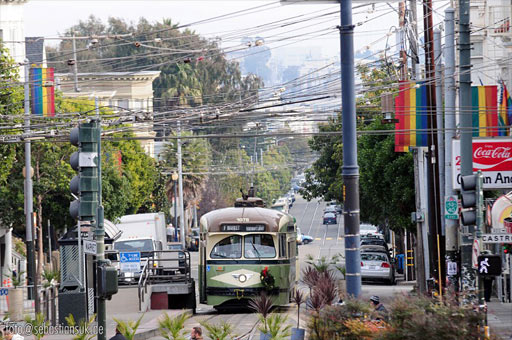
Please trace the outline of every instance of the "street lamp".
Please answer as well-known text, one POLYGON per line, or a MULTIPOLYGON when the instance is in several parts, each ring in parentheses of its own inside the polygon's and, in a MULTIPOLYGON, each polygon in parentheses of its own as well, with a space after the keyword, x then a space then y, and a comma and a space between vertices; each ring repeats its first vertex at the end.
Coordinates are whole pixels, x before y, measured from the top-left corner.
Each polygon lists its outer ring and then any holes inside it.
POLYGON ((174 238, 176 242, 178 238, 178 233, 177 214, 177 185, 178 175, 175 170, 171 176, 171 177, 174 182, 174 221, 175 233, 174 238))

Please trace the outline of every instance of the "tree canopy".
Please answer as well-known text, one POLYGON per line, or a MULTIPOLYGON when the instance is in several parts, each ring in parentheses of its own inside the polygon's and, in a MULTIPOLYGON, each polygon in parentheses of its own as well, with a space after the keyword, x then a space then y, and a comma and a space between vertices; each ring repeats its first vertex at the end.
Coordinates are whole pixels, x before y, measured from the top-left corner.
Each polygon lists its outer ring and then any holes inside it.
MULTIPOLYGON (((410 218, 410 213, 415 211, 413 159, 411 153, 395 153, 394 148, 394 135, 386 133, 363 133, 367 131, 377 130, 381 131, 394 129, 392 125, 382 123, 382 115, 368 110, 368 107, 380 107, 380 94, 383 90, 379 87, 376 91, 372 90, 376 83, 388 82, 389 76, 389 65, 382 63, 375 68, 363 67, 357 68, 366 89, 364 95, 358 98, 357 115, 363 118, 358 125, 358 129, 363 132, 357 141, 358 151, 358 161, 360 173, 360 202, 361 220, 377 225, 388 226, 393 229, 406 228, 414 228, 410 218)), ((342 169, 343 149, 342 138, 338 136, 316 136, 310 142, 311 149, 319 153, 319 157, 306 172, 306 182, 303 194, 308 199, 319 197, 329 200, 343 201, 342 186, 342 169)), ((320 127, 320 131, 341 131, 341 116, 320 127)))

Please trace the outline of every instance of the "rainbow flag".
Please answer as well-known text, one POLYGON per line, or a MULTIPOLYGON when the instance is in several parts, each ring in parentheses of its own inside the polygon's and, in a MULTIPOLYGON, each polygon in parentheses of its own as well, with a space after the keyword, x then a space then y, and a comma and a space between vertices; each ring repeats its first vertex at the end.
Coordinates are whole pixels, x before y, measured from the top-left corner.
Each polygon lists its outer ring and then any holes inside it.
POLYGON ((55 114, 54 87, 54 69, 52 68, 31 67, 30 70, 31 98, 31 106, 32 114, 48 117, 53 117, 55 114))
POLYGON ((479 137, 498 136, 498 117, 497 88, 496 84, 489 86, 472 86, 472 117, 473 137, 479 137))
POLYGON ((427 137, 427 92, 427 86, 421 86, 417 87, 415 83, 407 82, 402 82, 399 87, 400 92, 395 99, 395 117, 398 121, 395 125, 395 152, 409 152, 409 147, 420 146, 427 146, 428 142, 427 137))
POLYGON ((510 136, 510 126, 512 123, 512 99, 508 91, 504 82, 502 83, 500 94, 500 98, 501 98, 499 107, 498 120, 498 124, 500 127, 498 133, 499 136, 510 136))

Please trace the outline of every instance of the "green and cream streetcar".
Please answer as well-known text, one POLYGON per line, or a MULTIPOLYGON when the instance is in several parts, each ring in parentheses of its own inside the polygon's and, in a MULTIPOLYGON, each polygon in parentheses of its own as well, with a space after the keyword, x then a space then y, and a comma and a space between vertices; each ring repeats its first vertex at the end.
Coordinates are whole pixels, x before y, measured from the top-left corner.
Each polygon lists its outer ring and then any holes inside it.
POLYGON ((294 218, 290 215, 275 210, 262 208, 262 200, 252 197, 237 200, 235 207, 216 210, 203 215, 200 221, 200 231, 201 243, 199 257, 199 280, 200 302, 220 308, 224 308, 246 302, 250 298, 257 296, 263 291, 272 296, 275 304, 282 305, 289 303, 298 278, 297 261, 296 227, 294 218))

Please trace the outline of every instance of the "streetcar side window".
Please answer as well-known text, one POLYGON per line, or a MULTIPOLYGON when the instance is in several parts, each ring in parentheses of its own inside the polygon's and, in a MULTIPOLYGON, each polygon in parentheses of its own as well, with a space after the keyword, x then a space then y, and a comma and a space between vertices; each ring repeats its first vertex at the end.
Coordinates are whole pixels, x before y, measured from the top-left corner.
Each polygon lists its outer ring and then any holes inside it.
POLYGON ((210 254, 210 258, 229 258, 231 259, 236 258, 240 258, 242 254, 241 236, 237 235, 233 235, 223 239, 214 246, 210 254))
POLYGON ((274 258, 276 255, 276 251, 273 240, 272 235, 262 234, 255 234, 253 235, 246 235, 244 238, 244 256, 247 258, 274 258))
POLYGON ((279 235, 279 256, 282 257, 286 257, 286 234, 283 234, 279 235))

